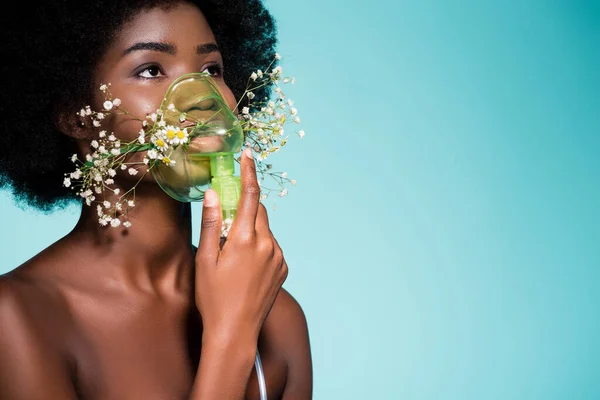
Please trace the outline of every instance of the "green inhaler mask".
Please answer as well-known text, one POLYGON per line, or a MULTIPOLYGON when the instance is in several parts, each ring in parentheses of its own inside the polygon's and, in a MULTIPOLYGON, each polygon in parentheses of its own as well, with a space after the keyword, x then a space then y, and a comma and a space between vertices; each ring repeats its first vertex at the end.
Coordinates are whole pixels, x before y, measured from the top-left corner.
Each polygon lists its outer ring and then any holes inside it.
POLYGON ((189 142, 176 147, 169 157, 176 162, 171 166, 161 163, 151 170, 155 179, 161 188, 174 199, 183 202, 202 201, 206 190, 211 187, 218 193, 223 213, 223 220, 229 225, 234 219, 241 190, 240 176, 235 176, 234 154, 240 152, 244 137, 240 122, 228 106, 216 82, 207 73, 190 73, 177 78, 168 88, 160 108, 163 113, 163 118, 167 125, 172 125, 182 129, 186 128, 189 135, 189 142))

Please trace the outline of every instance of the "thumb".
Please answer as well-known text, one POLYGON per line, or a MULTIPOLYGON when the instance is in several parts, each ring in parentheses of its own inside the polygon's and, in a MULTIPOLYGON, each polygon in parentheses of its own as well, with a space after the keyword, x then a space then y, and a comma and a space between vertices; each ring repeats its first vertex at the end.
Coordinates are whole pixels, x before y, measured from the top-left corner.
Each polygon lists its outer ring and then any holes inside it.
POLYGON ((220 247, 220 239, 222 227, 222 213, 218 195, 214 189, 209 189, 205 192, 202 213, 202 217, 200 238, 200 242, 198 248, 198 257, 210 264, 216 264, 218 258, 220 247))

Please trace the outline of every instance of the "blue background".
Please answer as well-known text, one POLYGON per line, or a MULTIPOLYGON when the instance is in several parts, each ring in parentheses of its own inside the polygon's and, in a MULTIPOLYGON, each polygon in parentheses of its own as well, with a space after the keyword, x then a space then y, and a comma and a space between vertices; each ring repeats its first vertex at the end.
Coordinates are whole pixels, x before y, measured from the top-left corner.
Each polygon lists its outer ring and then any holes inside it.
MULTIPOLYGON (((313 354, 315 399, 600 399, 600 185, 600 1, 408 1, 268 0, 267 4, 278 21, 283 71, 298 79, 286 92, 295 102, 307 137, 294 139, 273 158, 273 165, 299 181, 288 197, 269 201, 272 227, 291 269, 285 286, 302 304, 308 319, 313 354)), ((77 220, 77 207, 47 215, 17 208, 6 191, 0 193, 2 272, 9 271, 69 231, 77 220)), ((199 237, 200 204, 195 204, 195 243, 199 237)))

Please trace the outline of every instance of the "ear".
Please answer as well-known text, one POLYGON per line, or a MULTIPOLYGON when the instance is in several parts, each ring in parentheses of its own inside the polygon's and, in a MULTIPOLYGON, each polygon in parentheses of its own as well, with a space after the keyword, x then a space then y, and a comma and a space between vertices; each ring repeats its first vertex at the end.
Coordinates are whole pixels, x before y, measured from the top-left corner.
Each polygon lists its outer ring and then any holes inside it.
POLYGON ((82 117, 79 113, 60 111, 61 112, 55 113, 54 120, 55 125, 60 132, 75 139, 83 139, 90 138, 93 133, 93 127, 91 118, 87 116, 82 117))

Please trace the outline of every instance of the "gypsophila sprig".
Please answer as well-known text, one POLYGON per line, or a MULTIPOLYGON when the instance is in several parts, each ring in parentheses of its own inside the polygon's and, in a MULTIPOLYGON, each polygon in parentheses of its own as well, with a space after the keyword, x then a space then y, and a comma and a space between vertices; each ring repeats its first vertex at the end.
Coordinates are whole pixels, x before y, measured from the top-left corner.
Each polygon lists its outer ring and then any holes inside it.
MULTIPOLYGON (((253 71, 248 80, 245 91, 240 102, 245 96, 248 100, 248 106, 243 108, 239 116, 245 135, 245 141, 244 146, 252 149, 255 154, 256 165, 261 189, 261 200, 265 200, 273 192, 277 192, 279 197, 285 197, 288 193, 288 184, 295 186, 296 180, 288 178, 286 172, 275 172, 267 159, 273 154, 278 152, 288 143, 289 137, 286 133, 284 126, 289 123, 300 124, 300 117, 292 99, 287 98, 282 89, 280 84, 295 84, 295 78, 290 76, 284 76, 282 66, 270 67, 282 58, 277 54, 264 73, 262 70, 253 71), (255 91, 264 86, 273 86, 274 98, 256 99, 255 91), (278 187, 272 188, 263 183, 268 176, 278 187), (250 114, 251 108, 259 110, 250 114)), ((304 130, 296 130, 292 128, 297 136, 301 139, 304 135, 304 130)))
MULTIPOLYGON (((75 171, 65 174, 63 185, 72 188, 83 200, 87 206, 95 206, 100 226, 130 227, 129 212, 135 205, 135 190, 146 174, 159 165, 174 166, 176 162, 170 154, 181 145, 185 151, 190 141, 190 133, 198 128, 208 127, 208 122, 196 121, 193 128, 181 128, 166 123, 161 109, 142 118, 131 114, 121 106, 121 100, 112 96, 109 83, 103 83, 99 88, 104 95, 103 110, 93 111, 88 104, 77 113, 82 122, 86 120, 99 132, 90 143, 91 153, 86 154, 81 161, 76 153, 70 157, 75 166, 75 171), (141 127, 137 139, 126 142, 119 140, 114 133, 102 129, 102 123, 113 114, 124 114, 141 123, 141 127), (131 188, 122 192, 115 182, 116 174, 127 174, 138 178, 131 188), (141 161, 133 161, 131 155, 140 152, 146 152, 141 161)), ((278 54, 264 71, 258 70, 251 73, 240 103, 246 97, 248 102, 238 115, 244 134, 244 147, 250 147, 255 155, 257 173, 261 187, 260 200, 264 200, 275 190, 281 198, 288 194, 287 184, 296 186, 296 180, 288 178, 286 172, 275 172, 271 164, 266 162, 269 156, 280 151, 288 142, 290 136, 285 134, 284 125, 289 123, 300 124, 300 118, 292 100, 287 98, 282 91, 280 84, 295 84, 295 77, 284 77, 281 66, 270 67, 282 58, 278 54), (254 92, 262 86, 273 86, 274 99, 256 99, 254 92), (270 177, 278 188, 272 188, 264 184, 265 177, 270 177)), ((304 135, 304 130, 298 130, 294 133, 301 139, 304 135)), ((187 120, 184 112, 179 118, 181 122, 187 120)), ((173 105, 169 105, 167 109, 173 111, 173 105)), ((239 155, 235 161, 241 161, 239 155)))

